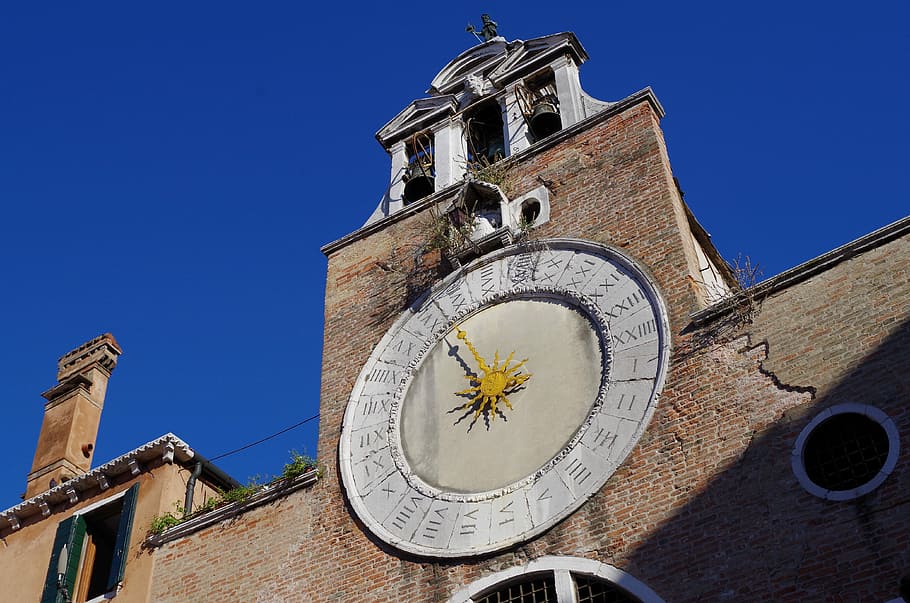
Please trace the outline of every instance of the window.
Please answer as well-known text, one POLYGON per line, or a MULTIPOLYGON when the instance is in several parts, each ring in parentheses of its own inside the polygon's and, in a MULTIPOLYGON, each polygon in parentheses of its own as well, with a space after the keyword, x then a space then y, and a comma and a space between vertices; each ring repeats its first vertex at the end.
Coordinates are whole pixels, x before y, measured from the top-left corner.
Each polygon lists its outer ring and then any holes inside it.
POLYGON ((467 137, 468 160, 475 170, 483 168, 502 159, 506 156, 504 131, 503 126, 502 109, 498 102, 493 100, 483 102, 470 112, 467 120, 465 133, 467 137))
POLYGON ((529 127, 531 142, 540 140, 562 129, 562 123, 559 111, 559 102, 555 82, 554 74, 551 68, 535 75, 516 85, 515 91, 519 108, 529 127))
POLYGON ((868 405, 852 404, 842 404, 831 407, 819 414, 803 429, 795 445, 792 460, 793 470, 800 484, 813 495, 830 500, 849 500, 863 495, 877 488, 894 468, 898 456, 899 442, 897 430, 892 420, 881 411, 868 405))
POLYGON ((406 143, 406 152, 408 156, 408 164, 403 177, 405 184, 403 196, 405 205, 409 204, 433 193, 435 189, 435 162, 434 137, 430 131, 422 131, 414 134, 406 143))
POLYGON ((64 545, 67 551, 67 562, 63 582, 73 602, 82 603, 116 590, 123 579, 138 487, 136 483, 122 495, 111 501, 84 510, 62 521, 58 526, 41 603, 57 603, 65 600, 58 586, 58 564, 64 545))
POLYGON ((551 573, 541 577, 532 577, 519 582, 502 587, 476 600, 476 603, 547 603, 556 602, 555 581, 551 573))
POLYGON ((587 559, 568 557, 544 557, 533 561, 524 566, 497 573, 477 581, 455 594, 447 603, 662 603, 661 599, 649 588, 636 579, 615 567, 587 559))

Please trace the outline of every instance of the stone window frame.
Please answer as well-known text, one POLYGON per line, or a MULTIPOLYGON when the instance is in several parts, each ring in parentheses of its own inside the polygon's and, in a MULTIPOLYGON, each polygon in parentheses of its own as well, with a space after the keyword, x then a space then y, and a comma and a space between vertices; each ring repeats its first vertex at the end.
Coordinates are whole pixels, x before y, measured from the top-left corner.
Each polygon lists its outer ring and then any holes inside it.
POLYGON ((800 485, 811 494, 822 499, 841 502, 856 499, 878 488, 892 472, 897 464, 900 448, 900 439, 896 424, 885 412, 871 405, 851 402, 834 405, 818 413, 802 430, 796 440, 791 456, 792 469, 800 485), (882 426, 888 438, 889 448, 885 463, 875 477, 858 487, 847 490, 831 490, 818 485, 809 478, 804 465, 803 452, 810 435, 823 422, 837 415, 850 413, 863 415, 882 426))
POLYGON ((614 566, 589 559, 567 556, 546 556, 531 561, 524 565, 497 572, 477 580, 457 592, 448 599, 447 603, 473 603, 475 598, 484 596, 497 586, 503 586, 524 576, 554 574, 557 598, 560 603, 574 603, 576 599, 572 574, 579 574, 604 580, 617 586, 644 603, 666 603, 654 591, 638 579, 614 566))

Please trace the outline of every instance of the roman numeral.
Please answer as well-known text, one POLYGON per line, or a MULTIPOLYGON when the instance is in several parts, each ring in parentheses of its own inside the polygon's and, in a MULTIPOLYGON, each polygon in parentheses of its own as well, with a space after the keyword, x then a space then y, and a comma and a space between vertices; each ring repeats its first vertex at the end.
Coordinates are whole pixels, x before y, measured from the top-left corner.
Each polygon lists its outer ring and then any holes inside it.
POLYGON ((619 400, 617 405, 617 409, 622 410, 631 410, 636 398, 635 393, 629 396, 628 402, 626 402, 627 394, 622 393, 619 400))
POLYGON ((491 294, 495 291, 494 276, 494 270, 492 265, 487 265, 480 270, 481 280, 481 290, 482 294, 487 295, 491 294))
POLYGON ((445 519, 444 509, 438 509, 433 512, 436 517, 431 516, 424 529, 423 537, 427 539, 435 540, 438 535, 440 527, 445 519))
POLYGON ((552 499, 552 495, 549 494, 549 488, 547 488, 538 496, 537 501, 540 502, 546 500, 552 499))
POLYGON ((370 398, 369 400, 362 404, 362 415, 367 416, 375 414, 388 412, 388 408, 389 400, 384 398, 370 398))
POLYGON ((382 429, 375 429, 370 432, 366 433, 360 435, 360 448, 368 447, 375 443, 385 441, 385 435, 382 429))
POLYGON ((420 315, 418 319, 420 323, 424 325, 428 330, 430 334, 435 333, 437 327, 440 323, 440 317, 431 312, 427 311, 420 315))
POLYGON ((462 307, 466 306, 468 302, 465 298, 463 292, 459 291, 453 295, 449 298, 452 304, 455 313, 460 312, 462 307))
POLYGON ((553 282, 557 278, 564 268, 566 260, 563 258, 552 257, 544 262, 544 267, 551 270, 540 277, 540 281, 553 282))
POLYGON ((599 447, 605 446, 611 450, 619 435, 610 431, 600 428, 594 439, 596 445, 599 447))
POLYGON ((567 467, 567 471, 577 484, 581 485, 585 481, 592 475, 592 473, 579 459, 573 459, 567 467))
POLYGON ((472 535, 476 533, 476 525, 478 509, 473 510, 464 514, 462 518, 462 522, 460 528, 460 535, 472 535))
POLYGON ((606 310, 605 313, 609 316, 615 318, 619 317, 636 306, 645 299, 641 291, 635 291, 629 296, 615 304, 613 306, 610 310, 606 310))
POLYGON ((656 321, 655 319, 650 319, 630 329, 626 329, 621 333, 613 337, 615 343, 622 344, 626 344, 637 340, 640 338, 657 332, 656 321))
POLYGON ((383 369, 378 367, 373 369, 367 377, 366 381, 387 384, 396 384, 398 381, 398 372, 391 369, 383 369))
POLYGON ((597 289, 603 288, 605 291, 609 291, 610 288, 615 286, 621 280, 618 274, 614 272, 607 276, 596 288, 597 289))
POLYGON ((401 339, 392 347, 395 351, 404 355, 410 355, 415 343, 401 339))
POLYGON ((576 276, 584 278, 592 271, 595 264, 592 260, 584 260, 581 265, 579 265, 576 271, 576 276), (584 267, 588 265, 588 268, 584 267))
POLYGON ((413 506, 409 506, 406 502, 402 507, 391 522, 393 526, 400 530, 404 528, 408 521, 419 508, 418 504, 420 499, 416 497, 411 497, 409 503, 413 506))
POLYGON ((362 466, 364 470, 366 478, 369 479, 372 477, 371 470, 371 463, 374 471, 378 474, 385 469, 385 467, 381 457, 375 457, 368 463, 364 463, 362 466))
POLYGON ((520 255, 515 257, 514 261, 510 267, 510 281, 514 284, 526 280, 531 271, 531 257, 528 255, 520 255))
POLYGON ((514 522, 514 512, 511 508, 514 502, 510 502, 498 511, 506 517, 499 522, 500 526, 510 523, 514 522))

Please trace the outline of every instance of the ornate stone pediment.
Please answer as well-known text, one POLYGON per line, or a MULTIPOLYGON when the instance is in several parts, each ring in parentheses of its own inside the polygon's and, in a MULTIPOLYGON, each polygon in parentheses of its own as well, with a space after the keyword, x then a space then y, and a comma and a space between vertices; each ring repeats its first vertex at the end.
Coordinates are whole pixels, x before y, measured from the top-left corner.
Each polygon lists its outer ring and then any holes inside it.
POLYGON ((512 79, 535 69, 550 61, 561 53, 568 53, 572 55, 576 63, 580 64, 587 60, 588 55, 574 34, 566 32, 536 38, 526 41, 518 40, 506 43, 501 37, 475 46, 461 54, 442 69, 432 81, 428 94, 455 94, 462 88, 466 77, 473 74, 482 74, 499 88, 512 79))
POLYGON ((570 32, 565 32, 513 43, 503 61, 490 72, 487 77, 498 87, 504 86, 515 79, 533 72, 551 62, 558 56, 565 54, 571 55, 576 64, 580 65, 587 60, 588 55, 574 34, 570 32))
POLYGON ((506 42, 503 38, 496 38, 475 46, 462 53, 443 68, 434 78, 428 91, 429 95, 457 93, 463 87, 465 78, 469 75, 482 73, 491 69, 506 56, 507 51, 511 44, 506 42))
POLYGON ((428 127, 446 116, 453 114, 458 108, 456 97, 452 95, 444 95, 414 100, 403 110, 377 132, 376 137, 383 146, 388 149, 392 144, 415 132, 428 127))

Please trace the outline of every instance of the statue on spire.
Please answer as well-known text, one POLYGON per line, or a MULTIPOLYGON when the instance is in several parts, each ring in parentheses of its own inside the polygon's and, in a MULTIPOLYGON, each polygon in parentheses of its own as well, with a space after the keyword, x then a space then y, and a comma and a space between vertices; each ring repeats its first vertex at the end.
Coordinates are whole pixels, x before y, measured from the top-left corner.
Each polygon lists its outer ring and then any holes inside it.
POLYGON ((482 41, 486 42, 498 36, 497 31, 498 24, 492 20, 489 14, 482 14, 481 18, 483 23, 479 36, 476 29, 470 22, 466 28, 466 31, 473 34, 480 42, 482 37, 482 41))

